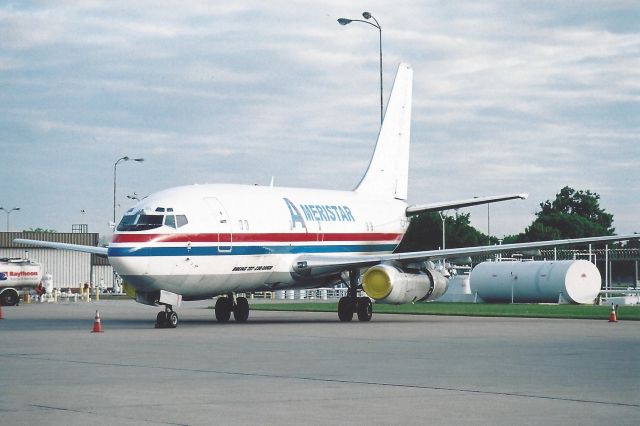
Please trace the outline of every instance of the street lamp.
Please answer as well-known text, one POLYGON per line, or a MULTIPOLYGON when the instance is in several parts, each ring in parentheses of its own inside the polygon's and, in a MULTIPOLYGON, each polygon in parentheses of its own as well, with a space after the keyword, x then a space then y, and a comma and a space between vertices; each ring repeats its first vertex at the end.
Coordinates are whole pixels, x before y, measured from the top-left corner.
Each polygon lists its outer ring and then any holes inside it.
POLYGON ((491 244, 490 229, 490 203, 487 203, 487 234, 489 241, 489 245, 491 244))
POLYGON ((116 225, 116 187, 117 171, 117 167, 120 162, 127 161, 143 162, 145 158, 138 158, 132 159, 127 156, 123 156, 114 163, 114 170, 113 193, 113 218, 114 228, 116 225))
POLYGON ((446 247, 445 246, 445 226, 446 216, 443 211, 440 211, 438 212, 441 218, 442 222, 442 247, 443 251, 446 247))
POLYGON ((10 221, 9 217, 12 211, 19 211, 20 209, 19 207, 15 207, 10 209, 5 209, 4 207, 0 207, 0 210, 4 211, 6 213, 7 217, 6 221, 7 225, 7 232, 9 232, 10 226, 9 227, 10 221))
POLYGON ((370 25, 378 29, 379 33, 379 51, 380 73, 380 111, 381 125, 383 121, 383 82, 382 59, 382 30, 380 25, 374 16, 369 12, 364 11, 361 15, 367 20, 340 18, 337 20, 339 24, 344 26, 353 22, 362 22, 370 25), (369 19, 372 19, 375 23, 370 22, 369 19))

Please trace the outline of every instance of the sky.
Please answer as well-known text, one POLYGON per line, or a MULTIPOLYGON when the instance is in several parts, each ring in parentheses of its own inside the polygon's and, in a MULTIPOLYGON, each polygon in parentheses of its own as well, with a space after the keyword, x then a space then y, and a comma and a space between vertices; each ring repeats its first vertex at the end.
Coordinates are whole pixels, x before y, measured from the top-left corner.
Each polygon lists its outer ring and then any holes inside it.
MULTIPOLYGON (((142 197, 172 186, 209 183, 269 184, 273 176, 275 185, 353 190, 369 162, 380 125, 378 31, 360 21, 341 27, 337 18, 363 19, 361 13, 368 10, 382 26, 384 99, 386 103, 398 63, 409 62, 414 70, 409 203, 428 203, 508 193, 529 192, 529 199, 490 205, 490 231, 497 237, 521 232, 532 222, 542 202, 553 199, 563 186, 599 193, 601 207, 613 215, 617 233, 640 232, 640 4, 635 1, 351 1, 278 1, 236 0, 232 2, 182 1, 2 1, 0 8, 0 207, 21 209, 9 215, 11 231, 40 227, 68 233, 74 223, 88 223, 89 231, 109 235, 113 211, 114 164, 120 157, 144 158, 144 162, 121 162, 117 168, 117 217, 135 202, 126 195, 142 197)), ((472 225, 487 232, 487 206, 460 210, 471 213, 472 225)), ((0 230, 6 230, 5 215, 0 214, 0 230)))

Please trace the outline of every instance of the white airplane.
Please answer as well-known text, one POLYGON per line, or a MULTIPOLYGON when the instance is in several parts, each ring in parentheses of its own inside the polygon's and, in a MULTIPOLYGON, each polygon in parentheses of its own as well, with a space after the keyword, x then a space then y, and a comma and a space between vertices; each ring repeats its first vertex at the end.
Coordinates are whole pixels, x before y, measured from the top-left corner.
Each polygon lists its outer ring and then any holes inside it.
POLYGON ((616 236, 402 253, 393 253, 408 227, 409 217, 427 211, 445 210, 526 197, 526 194, 512 194, 422 205, 407 206, 407 198, 413 68, 404 63, 399 66, 373 156, 366 172, 354 190, 346 191, 222 184, 183 186, 165 190, 146 197, 126 212, 116 229, 108 248, 16 239, 19 243, 106 255, 114 269, 123 279, 128 293, 140 303, 166 307, 157 315, 158 327, 176 327, 179 316, 172 310, 183 300, 200 300, 219 296, 214 307, 217 321, 228 322, 232 312, 236 321, 245 322, 250 314, 247 298, 234 294, 297 288, 315 288, 344 282, 349 285, 347 296, 339 299, 338 316, 341 321, 351 321, 355 312, 360 321, 369 321, 372 316, 372 302, 398 304, 437 299, 447 290, 447 269, 434 267, 433 260, 552 246, 631 239, 639 235, 616 236), (360 288, 369 297, 356 297, 360 288))

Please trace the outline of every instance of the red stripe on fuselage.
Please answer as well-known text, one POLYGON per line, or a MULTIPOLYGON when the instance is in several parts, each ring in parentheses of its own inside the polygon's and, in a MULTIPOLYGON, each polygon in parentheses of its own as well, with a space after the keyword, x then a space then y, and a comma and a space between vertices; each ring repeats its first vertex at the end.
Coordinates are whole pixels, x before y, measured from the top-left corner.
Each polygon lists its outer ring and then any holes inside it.
MULTIPOLYGON (((233 233, 233 242, 242 243, 268 242, 271 243, 300 242, 315 242, 319 241, 330 242, 375 241, 397 242, 402 238, 403 234, 391 233, 328 233, 324 234, 312 233, 233 233)), ((129 234, 117 234, 113 236, 112 243, 139 243, 152 242, 165 243, 188 242, 196 243, 203 242, 211 242, 226 241, 231 241, 230 234, 205 233, 201 234, 150 234, 133 233, 129 234)))

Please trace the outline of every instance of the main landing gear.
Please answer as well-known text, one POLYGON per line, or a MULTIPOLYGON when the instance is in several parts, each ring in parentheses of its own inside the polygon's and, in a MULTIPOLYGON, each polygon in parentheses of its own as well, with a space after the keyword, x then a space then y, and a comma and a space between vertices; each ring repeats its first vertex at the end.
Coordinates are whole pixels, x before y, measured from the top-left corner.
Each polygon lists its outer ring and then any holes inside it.
POLYGON ((351 270, 349 273, 349 288, 346 297, 340 298, 338 305, 338 314, 339 320, 345 322, 352 321, 354 312, 360 321, 370 321, 372 317, 372 305, 371 300, 367 297, 357 297, 357 291, 359 287, 358 280, 359 274, 357 270, 351 270))
POLYGON ((165 310, 158 313, 156 320, 155 328, 176 328, 178 323, 178 318, 177 314, 173 310, 171 305, 165 305, 165 310))
POLYGON ((232 294, 228 294, 226 297, 222 296, 216 300, 215 309, 215 316, 218 321, 223 323, 229 321, 232 311, 236 322, 246 322, 249 316, 249 305, 248 300, 244 297, 236 297, 232 294))

